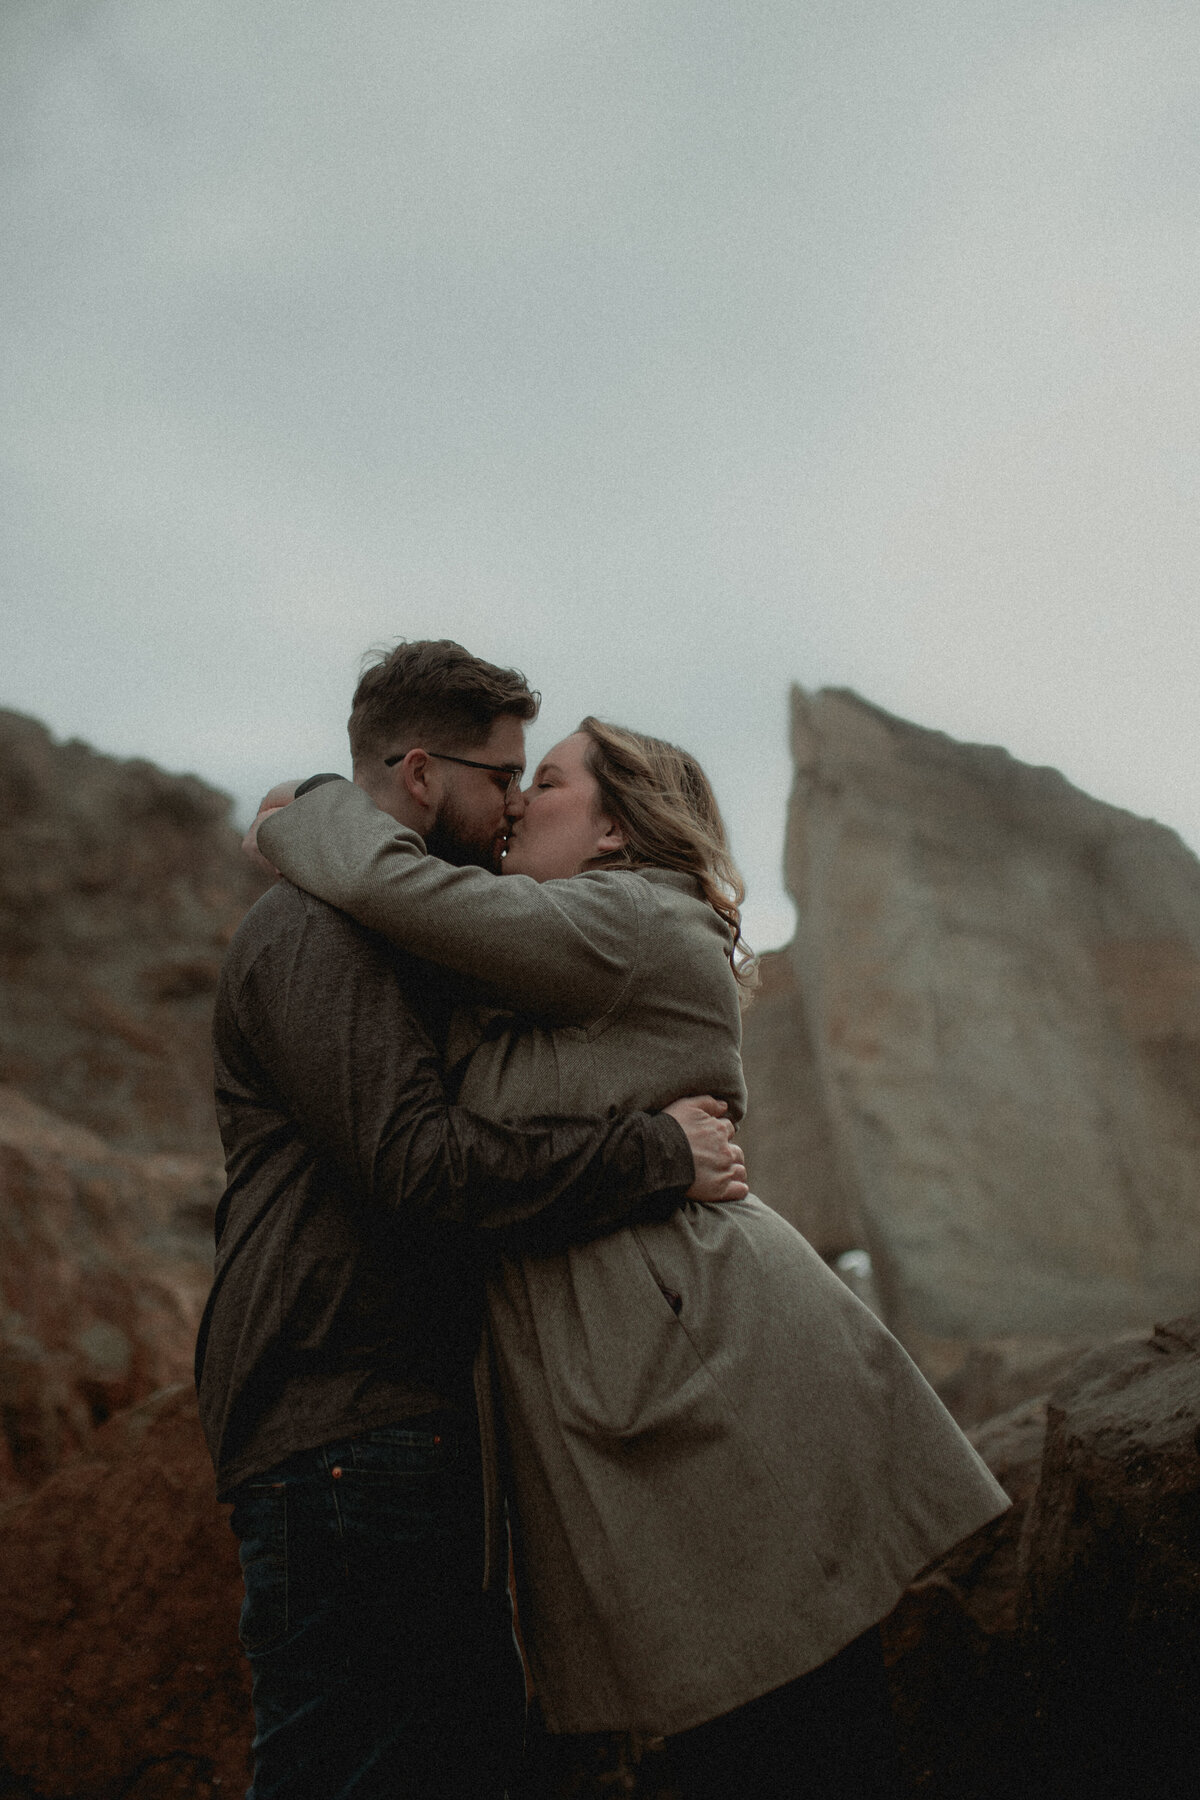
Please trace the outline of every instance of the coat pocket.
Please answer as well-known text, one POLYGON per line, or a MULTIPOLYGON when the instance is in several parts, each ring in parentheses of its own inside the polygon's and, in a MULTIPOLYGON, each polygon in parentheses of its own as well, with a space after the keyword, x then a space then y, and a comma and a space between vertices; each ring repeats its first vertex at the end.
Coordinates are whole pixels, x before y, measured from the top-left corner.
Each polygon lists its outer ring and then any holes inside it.
POLYGON ((640 1231, 635 1227, 631 1227, 631 1234, 646 1265, 648 1272, 674 1314, 678 1317, 683 1313, 683 1294, 665 1279, 650 1252, 640 1231))
POLYGON ((552 1257, 523 1259, 519 1269, 510 1265, 509 1275, 518 1278, 524 1292, 508 1291, 509 1311, 493 1292, 493 1322, 501 1355, 510 1362, 521 1340, 545 1387, 554 1415, 564 1433, 629 1443, 660 1431, 698 1374, 697 1358, 672 1304, 631 1228, 552 1257))

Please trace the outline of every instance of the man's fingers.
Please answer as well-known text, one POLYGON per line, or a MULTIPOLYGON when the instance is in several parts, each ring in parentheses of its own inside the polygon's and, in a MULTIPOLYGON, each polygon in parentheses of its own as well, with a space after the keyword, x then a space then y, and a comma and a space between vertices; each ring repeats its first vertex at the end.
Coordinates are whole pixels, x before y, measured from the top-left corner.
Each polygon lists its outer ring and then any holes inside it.
POLYGON ((299 784, 296 779, 278 783, 271 787, 261 800, 256 815, 242 841, 242 852, 248 859, 262 870, 276 877, 278 872, 260 852, 258 846, 258 830, 263 820, 273 812, 289 805, 294 798, 296 788, 299 784))
POLYGON ((683 1100, 673 1100, 666 1111, 675 1114, 675 1108, 696 1107, 697 1112, 707 1112, 719 1120, 729 1111, 729 1101, 712 1099, 712 1094, 684 1094, 683 1100))
POLYGON ((295 790, 299 783, 298 778, 274 784, 260 801, 258 810, 260 814, 279 809, 291 802, 295 795, 295 790))
POLYGON ((263 815, 261 813, 255 820, 244 836, 241 845, 242 854, 259 869, 273 877, 278 876, 278 871, 262 854, 257 845, 257 828, 263 815))
POLYGON ((746 1185, 747 1173, 742 1150, 734 1143, 729 1143, 724 1148, 720 1165, 726 1183, 746 1185))
POLYGON ((695 1178, 687 1196, 700 1202, 717 1203, 745 1198, 748 1190, 743 1152, 735 1140, 735 1126, 726 1116, 728 1104, 711 1096, 696 1096, 675 1102, 665 1109, 682 1126, 692 1150, 695 1178))
POLYGON ((722 1166, 742 1157, 741 1149, 734 1140, 734 1127, 727 1121, 713 1121, 708 1131, 709 1140, 712 1146, 711 1153, 722 1166))
POLYGON ((710 1189, 698 1197, 705 1203, 715 1203, 720 1204, 745 1199, 749 1193, 749 1188, 743 1172, 732 1174, 721 1181, 713 1183, 710 1189))

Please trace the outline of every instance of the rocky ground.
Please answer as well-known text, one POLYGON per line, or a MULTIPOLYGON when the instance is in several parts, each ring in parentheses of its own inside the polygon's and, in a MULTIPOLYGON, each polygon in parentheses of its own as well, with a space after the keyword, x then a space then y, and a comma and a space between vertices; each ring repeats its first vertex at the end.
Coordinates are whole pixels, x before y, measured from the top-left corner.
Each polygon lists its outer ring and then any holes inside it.
MULTIPOLYGON (((973 1438, 1014 1500, 1012 1511, 951 1553, 911 1587, 884 1630, 910 1800, 1155 1800, 1194 1793, 1200 1759, 1200 1313, 1083 1356, 1050 1394, 980 1428, 973 1438)), ((144 1800, 237 1791, 246 1778, 247 1688, 234 1633, 240 1586, 232 1540, 216 1505, 190 1388, 177 1386, 114 1418, 36 1492, 0 1511, 0 1642, 8 1647, 0 1701, 0 1800, 144 1800)), ((543 1760, 542 1800, 598 1800, 614 1792, 670 1800, 657 1748, 594 1740, 543 1760)))

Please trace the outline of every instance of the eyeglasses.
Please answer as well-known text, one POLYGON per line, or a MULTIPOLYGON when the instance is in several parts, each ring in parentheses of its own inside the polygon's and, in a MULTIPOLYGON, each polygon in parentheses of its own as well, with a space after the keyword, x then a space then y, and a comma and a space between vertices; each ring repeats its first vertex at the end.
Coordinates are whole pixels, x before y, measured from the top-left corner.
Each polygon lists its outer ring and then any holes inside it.
MULTIPOLYGON (((506 775, 508 779, 504 791, 504 801, 510 800, 519 788, 524 772, 524 767, 509 765, 495 765, 451 755, 446 753, 426 752, 429 756, 437 759, 450 761, 460 765, 506 775)), ((384 766, 391 767, 402 761, 408 752, 404 751, 383 758, 384 766)))

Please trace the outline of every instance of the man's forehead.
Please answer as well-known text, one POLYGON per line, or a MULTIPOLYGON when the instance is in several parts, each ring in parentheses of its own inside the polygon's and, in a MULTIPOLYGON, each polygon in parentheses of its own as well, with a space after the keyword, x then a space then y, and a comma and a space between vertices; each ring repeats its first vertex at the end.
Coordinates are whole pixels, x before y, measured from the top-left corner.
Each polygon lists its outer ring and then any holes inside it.
POLYGON ((524 767, 526 756, 524 734, 524 722, 513 715, 502 715, 494 721, 485 746, 488 755, 487 760, 524 767))

